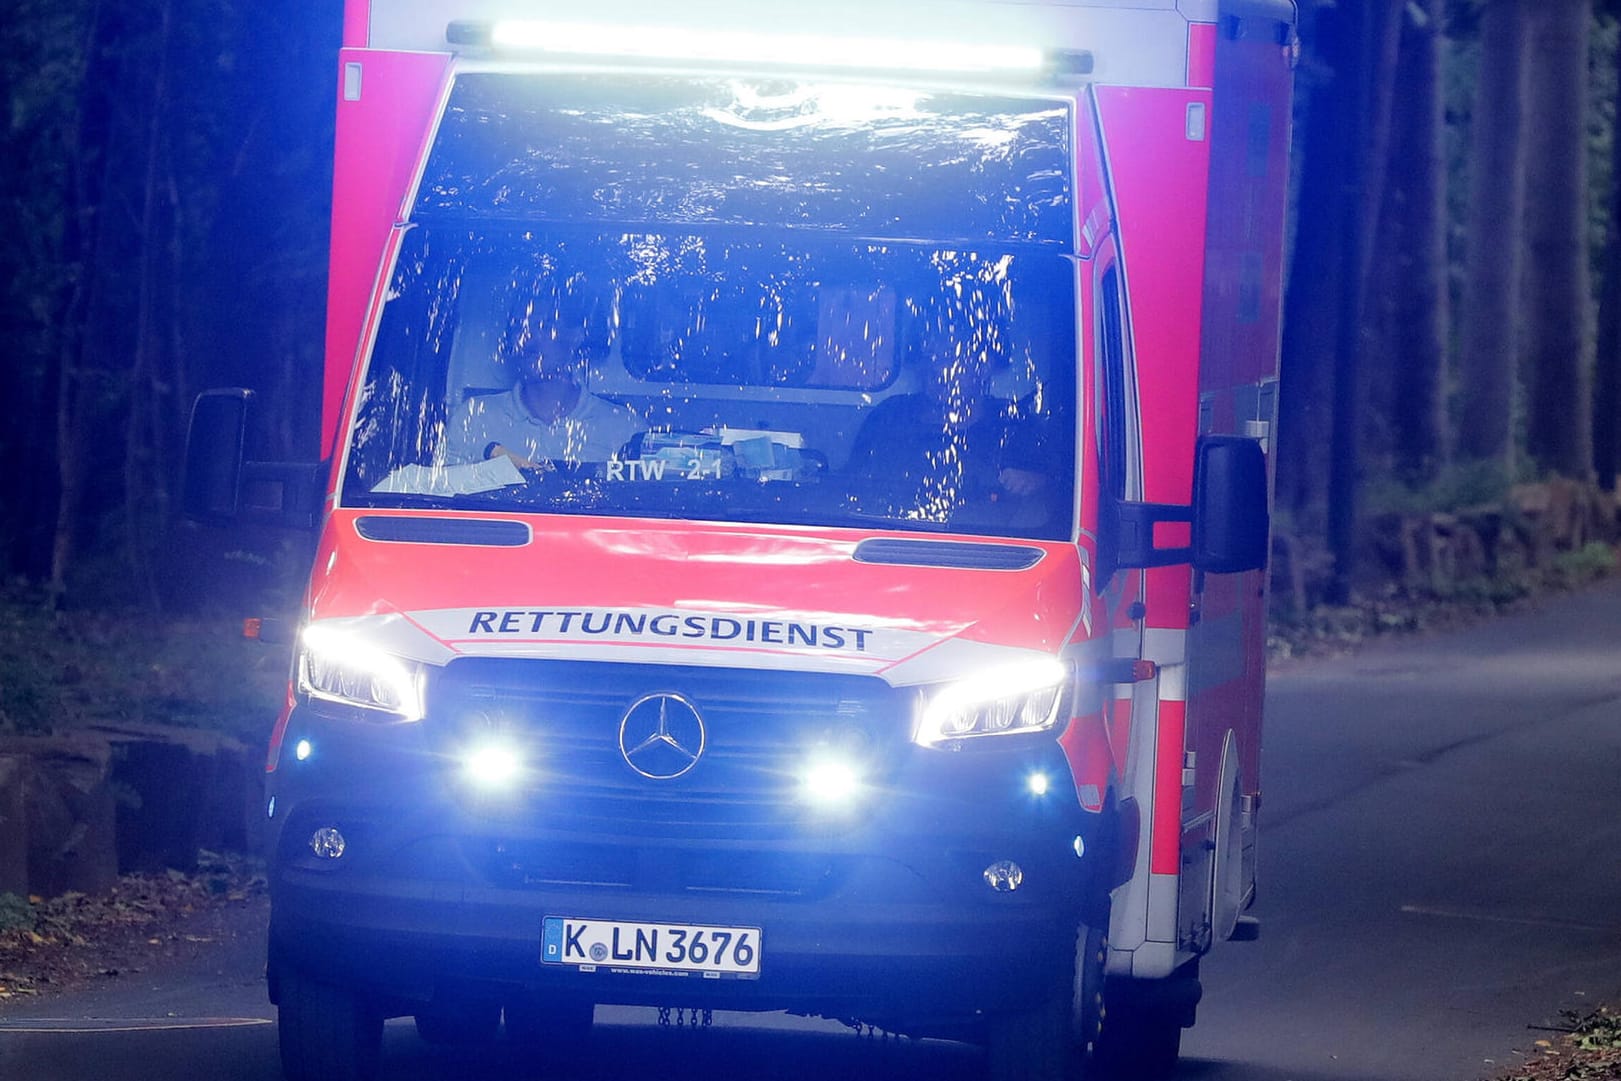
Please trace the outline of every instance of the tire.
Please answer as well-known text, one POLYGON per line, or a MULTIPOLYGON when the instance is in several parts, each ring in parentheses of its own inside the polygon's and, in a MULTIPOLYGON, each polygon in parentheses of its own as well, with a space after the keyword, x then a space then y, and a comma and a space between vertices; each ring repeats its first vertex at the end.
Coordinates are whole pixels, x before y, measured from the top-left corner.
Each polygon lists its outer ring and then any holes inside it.
POLYGON ((498 1002, 452 1002, 428 1006, 415 1014, 415 1023, 418 1034, 426 1042, 437 1045, 483 1045, 494 1041, 500 1025, 502 1009, 498 1002))
POLYGON ((1076 966, 1071 1006, 1071 1030, 1078 1049, 1088 1066, 1095 1056, 1097 1045, 1106 1022, 1105 969, 1108 957, 1108 914, 1105 908, 1098 921, 1082 926, 1078 932, 1076 966))
POLYGON ((991 1018, 987 1033, 987 1081, 1085 1081, 1091 1074, 1091 1058, 1104 1024, 1104 967, 1107 956, 1106 915, 1078 928, 1072 967, 1059 990, 1032 1010, 991 1018))
POLYGON ((1110 1081, 1161 1081, 1175 1074, 1183 1028, 1193 1022, 1193 1010, 1197 997, 1196 966, 1183 975, 1170 978, 1192 981, 1195 993, 1178 1008, 1174 1003, 1144 991, 1159 991, 1158 981, 1111 980, 1106 988, 1107 1012, 1095 1053, 1099 1074, 1110 1081))
POLYGON ((381 1054, 382 1017, 368 998, 358 992, 317 982, 297 973, 285 970, 279 978, 278 1039, 283 1072, 288 1081, 373 1081, 378 1073, 381 1054))
POLYGON ((504 1011, 507 1038, 511 1043, 533 1050, 571 1051, 580 1048, 589 1040, 594 1016, 594 1004, 587 1002, 530 994, 507 1001, 504 1011))

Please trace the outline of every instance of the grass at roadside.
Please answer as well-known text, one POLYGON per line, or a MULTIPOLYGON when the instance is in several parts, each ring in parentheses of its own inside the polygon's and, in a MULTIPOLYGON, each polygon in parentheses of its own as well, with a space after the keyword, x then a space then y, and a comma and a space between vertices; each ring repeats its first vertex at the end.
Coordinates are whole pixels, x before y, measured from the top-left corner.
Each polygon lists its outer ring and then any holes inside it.
POLYGON ((1270 660, 1349 653, 1373 641, 1394 636, 1452 629, 1516 610, 1547 596, 1568 592, 1616 575, 1621 569, 1621 554, 1611 544, 1596 542, 1556 556, 1545 565, 1495 577, 1463 580, 1442 591, 1409 589, 1394 583, 1372 584, 1345 606, 1321 605, 1294 619, 1273 619, 1269 627, 1267 647, 1270 660))

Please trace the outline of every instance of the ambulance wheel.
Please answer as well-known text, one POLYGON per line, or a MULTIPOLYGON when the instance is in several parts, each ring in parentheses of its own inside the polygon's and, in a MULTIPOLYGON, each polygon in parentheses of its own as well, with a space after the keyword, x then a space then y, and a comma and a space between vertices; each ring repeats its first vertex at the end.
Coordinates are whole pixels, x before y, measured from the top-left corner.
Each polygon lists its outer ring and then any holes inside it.
POLYGON ((1107 957, 1106 918, 1078 927, 1073 969, 1060 991, 1030 1011, 992 1018, 987 1035, 988 1081, 1083 1081, 1090 1076, 1090 1062, 1104 1023, 1104 967, 1107 957))
POLYGON ((493 1002, 464 1001, 460 1002, 435 1003, 420 1010, 415 1014, 415 1027, 420 1037, 426 1042, 437 1045, 480 1045, 490 1043, 495 1039, 501 1020, 501 1005, 493 1002))
POLYGON ((367 997, 355 991, 324 984, 292 971, 282 971, 279 981, 278 1040, 283 1072, 288 1081, 372 1081, 377 1075, 381 1056, 382 1016, 367 997))

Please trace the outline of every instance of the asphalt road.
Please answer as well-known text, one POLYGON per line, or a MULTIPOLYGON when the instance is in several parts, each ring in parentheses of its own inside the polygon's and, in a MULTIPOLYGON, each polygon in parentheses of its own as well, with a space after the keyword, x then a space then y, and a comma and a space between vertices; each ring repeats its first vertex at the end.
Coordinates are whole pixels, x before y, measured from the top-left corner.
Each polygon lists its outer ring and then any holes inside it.
MULTIPOLYGON (((1350 659, 1296 663, 1273 675, 1268 703, 1260 942, 1225 946, 1206 960, 1201 1022, 1184 1040, 1183 1080, 1209 1081, 1467 1081, 1496 1073, 1544 1033, 1530 1026, 1559 1024, 1559 1010, 1621 999, 1621 588, 1612 585, 1464 632, 1379 646, 1350 659)), ((0 1009, 0 1079, 130 1081, 275 1081, 275 1030, 258 975, 263 943, 252 924, 180 967, 139 973, 80 994, 0 1009)), ((405 1021, 388 1026, 384 1076, 391 1081, 506 1077, 662 1079, 710 1076, 817 1081, 830 1077, 964 1079, 976 1076, 976 1053, 960 1044, 873 1040, 828 1022, 718 1014, 712 1029, 659 1028, 651 1011, 603 1009, 588 1053, 569 1061, 524 1061, 500 1047, 473 1052, 430 1049, 405 1021)))
POLYGON ((1261 941, 1213 953, 1205 964, 1206 998, 1199 1025, 1185 1039, 1185 1078, 1246 1078, 1255 1081, 1461 1081, 1495 1073, 1544 1033, 1527 1026, 1561 1024, 1559 1013, 1621 996, 1621 587, 1612 584, 1457 634, 1383 645, 1351 659, 1298 665, 1271 678, 1263 765, 1261 941))

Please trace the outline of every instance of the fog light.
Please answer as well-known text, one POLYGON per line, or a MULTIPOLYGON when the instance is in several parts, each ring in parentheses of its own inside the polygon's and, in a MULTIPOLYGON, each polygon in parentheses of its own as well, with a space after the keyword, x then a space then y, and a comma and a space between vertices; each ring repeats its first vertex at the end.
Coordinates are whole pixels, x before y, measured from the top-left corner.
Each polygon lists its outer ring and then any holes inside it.
POLYGON ((313 750, 311 742, 306 739, 302 739, 296 742, 294 753, 297 761, 306 761, 311 755, 313 750))
POLYGON ((493 744, 478 748, 465 756, 463 760, 464 771, 470 780, 481 787, 491 789, 508 787, 519 777, 524 767, 523 757, 509 746, 493 744))
POLYGON ((988 885, 997 892, 1009 893, 1018 889, 1023 883, 1023 872, 1018 864, 1010 860, 998 860, 985 869, 983 876, 988 885))
POLYGON ((847 762, 836 760, 824 760, 813 764, 803 773, 801 789, 803 798, 808 802, 827 807, 839 806, 846 803, 857 794, 861 786, 860 773, 847 762))
POLYGON ((1030 774, 1027 780, 1028 791, 1033 795, 1039 797, 1044 796, 1049 792, 1050 782, 1048 775, 1043 772, 1038 771, 1030 774))
POLYGON ((341 858, 346 850, 346 839, 336 827, 323 827, 313 832, 309 843, 311 849, 318 858, 334 860, 341 858))

